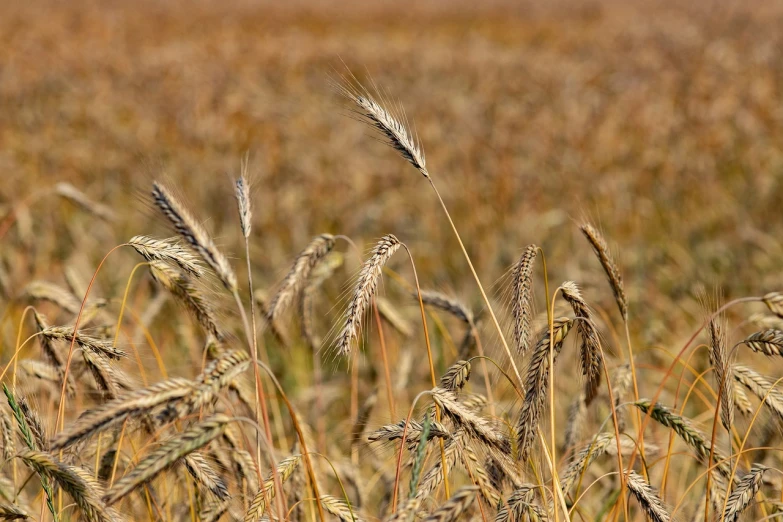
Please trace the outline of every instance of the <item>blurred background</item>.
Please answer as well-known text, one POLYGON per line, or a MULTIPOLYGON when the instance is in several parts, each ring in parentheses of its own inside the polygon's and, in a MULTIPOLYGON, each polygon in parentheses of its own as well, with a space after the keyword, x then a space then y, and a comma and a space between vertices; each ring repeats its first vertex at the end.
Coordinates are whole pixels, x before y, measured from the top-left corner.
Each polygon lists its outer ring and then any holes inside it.
MULTIPOLYGON (((783 2, 578 2, 432 2, 418 6, 394 2, 224 2, 8 1, 0 3, 0 259, 3 293, 12 298, 33 278, 62 282, 67 268, 80 267, 87 279, 108 249, 136 234, 171 235, 147 202, 152 179, 168 180, 192 206, 241 269, 243 254, 231 184, 246 154, 254 187, 253 263, 258 287, 270 289, 281 280, 294 256, 318 233, 346 234, 366 250, 384 234, 393 233, 412 248, 423 286, 449 292, 478 307, 480 300, 461 253, 425 180, 356 120, 331 83, 349 72, 403 106, 423 145, 430 170, 455 218, 479 273, 488 286, 498 282, 528 243, 543 245, 553 283, 570 278, 585 286, 588 302, 612 316, 614 304, 600 268, 576 224, 591 219, 605 233, 623 271, 631 302, 632 332, 646 343, 673 342, 690 334, 702 315, 694 295, 699 287, 721 287, 726 298, 761 294, 782 287, 783 61, 783 2), (99 219, 58 194, 64 181, 107 207, 113 222, 99 219)), ((116 257, 98 281, 105 294, 118 295, 136 258, 128 254, 116 257)), ((359 268, 351 257, 346 263, 343 282, 359 268)), ((398 259, 391 267, 405 270, 405 260, 398 259)))

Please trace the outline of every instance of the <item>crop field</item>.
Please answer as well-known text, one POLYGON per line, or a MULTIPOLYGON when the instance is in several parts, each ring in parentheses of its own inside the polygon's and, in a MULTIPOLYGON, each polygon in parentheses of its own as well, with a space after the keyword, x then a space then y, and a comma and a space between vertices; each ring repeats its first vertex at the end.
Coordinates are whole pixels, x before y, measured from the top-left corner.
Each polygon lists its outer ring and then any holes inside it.
POLYGON ((0 520, 69 521, 271 521, 720 522, 783 519, 783 2, 590 1, 389 2, 112 1, 0 1, 0 350, 0 520))

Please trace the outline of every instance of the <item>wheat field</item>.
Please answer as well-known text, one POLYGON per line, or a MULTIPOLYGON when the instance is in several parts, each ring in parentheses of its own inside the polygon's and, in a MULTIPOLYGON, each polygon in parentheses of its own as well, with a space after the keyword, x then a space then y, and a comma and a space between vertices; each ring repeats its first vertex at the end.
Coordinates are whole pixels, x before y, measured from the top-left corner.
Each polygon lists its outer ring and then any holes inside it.
POLYGON ((13 0, 0 4, 0 378, 0 520, 71 521, 554 521, 783 521, 783 241, 783 2, 700 3, 591 1, 374 3, 151 1, 128 4, 106 0, 67 3, 13 0))

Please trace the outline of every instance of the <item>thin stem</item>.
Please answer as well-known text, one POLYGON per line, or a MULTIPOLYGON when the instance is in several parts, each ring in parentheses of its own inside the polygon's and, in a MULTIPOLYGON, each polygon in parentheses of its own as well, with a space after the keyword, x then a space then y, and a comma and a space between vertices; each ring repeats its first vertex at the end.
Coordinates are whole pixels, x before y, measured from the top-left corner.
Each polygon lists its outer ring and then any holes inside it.
MULTIPOLYGON (((272 443, 273 439, 270 426, 265 394, 257 365, 254 365, 254 377, 256 392, 256 416, 260 405, 264 429, 264 433, 270 453, 270 458, 273 478, 277 500, 275 501, 278 506, 280 517, 285 513, 284 500, 280 498, 282 494, 282 484, 276 471, 274 452, 272 443)), ((255 339, 251 332, 246 312, 239 296, 238 290, 234 289, 233 293, 243 324, 245 330, 247 341, 250 346, 253 360, 258 360, 255 339)), ((261 481, 260 474, 260 446, 257 444, 256 448, 259 478, 261 481)))
POLYGON ((472 263, 464 245, 453 221, 444 202, 431 177, 427 177, 430 183, 437 196, 443 210, 456 237, 474 278, 477 284, 485 304, 490 314, 492 320, 495 326, 515 374, 521 385, 523 385, 523 380, 514 360, 513 356, 491 305, 472 263))
POLYGON ((386 387, 387 398, 389 406, 391 420, 393 423, 396 418, 396 414, 390 374, 388 358, 382 323, 375 298, 374 296, 372 305, 373 309, 373 313, 378 330, 379 339, 386 387))
MULTIPOLYGON (((417 273, 412 255, 408 247, 403 243, 402 245, 408 254, 411 264, 419 303, 420 311, 424 332, 431 377, 433 388, 437 386, 437 382, 435 374, 431 347, 429 337, 425 311, 417 273)), ((451 498, 448 480, 448 468, 445 453, 445 447, 443 439, 440 437, 439 442, 443 472, 443 479, 446 498, 451 498)), ((435 410, 437 422, 441 422, 441 414, 440 407, 436 404, 435 410)), ((396 505, 393 505, 393 510, 396 510, 396 505)))

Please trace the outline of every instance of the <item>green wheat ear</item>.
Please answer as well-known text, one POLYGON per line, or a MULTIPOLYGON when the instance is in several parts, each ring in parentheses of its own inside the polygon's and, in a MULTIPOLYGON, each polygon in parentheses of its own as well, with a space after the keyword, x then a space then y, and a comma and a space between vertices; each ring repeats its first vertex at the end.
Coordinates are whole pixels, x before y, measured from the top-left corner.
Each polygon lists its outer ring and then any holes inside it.
POLYGON ((411 477, 409 487, 409 498, 415 497, 426 451, 426 447, 431 427, 431 419, 428 411, 424 418, 421 435, 417 448, 415 460, 413 464, 411 477))
MULTIPOLYGON (((21 434, 27 447, 32 450, 38 450, 31 431, 17 402, 13 394, 3 382, 3 391, 7 398, 8 403, 11 408, 18 425, 21 434)), ((52 515, 54 522, 59 521, 53 502, 53 492, 49 483, 49 479, 46 475, 39 473, 40 481, 43 489, 46 494, 46 503, 49 510, 52 515)))

